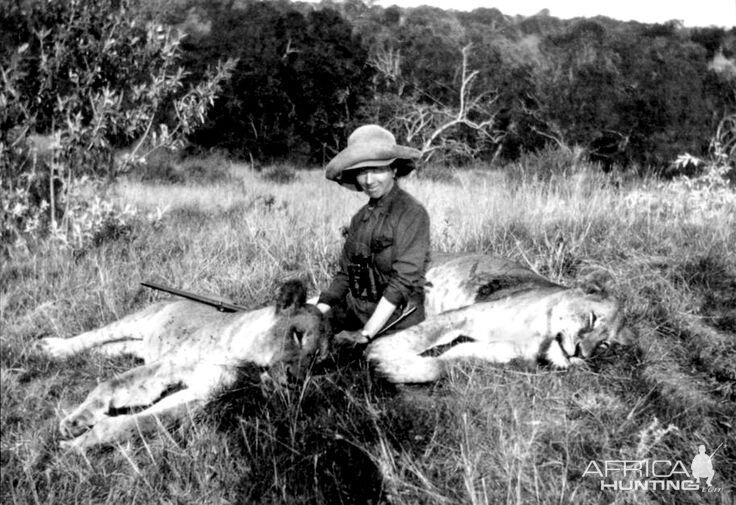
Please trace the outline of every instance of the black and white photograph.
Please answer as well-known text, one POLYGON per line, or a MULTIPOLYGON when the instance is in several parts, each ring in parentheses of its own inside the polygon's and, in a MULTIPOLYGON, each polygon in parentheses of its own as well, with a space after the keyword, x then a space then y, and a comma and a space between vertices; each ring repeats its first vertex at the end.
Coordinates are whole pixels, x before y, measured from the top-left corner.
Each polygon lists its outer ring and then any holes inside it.
POLYGON ((7 504, 385 505, 736 504, 736 0, 584 2, 569 0, 0 0, 0 503, 7 504))

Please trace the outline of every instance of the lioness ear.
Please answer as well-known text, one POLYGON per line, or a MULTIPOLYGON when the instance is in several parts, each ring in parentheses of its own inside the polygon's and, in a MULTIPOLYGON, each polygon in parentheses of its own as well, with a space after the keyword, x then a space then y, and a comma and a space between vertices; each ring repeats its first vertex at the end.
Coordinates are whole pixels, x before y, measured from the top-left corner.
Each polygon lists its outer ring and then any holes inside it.
POLYGON ((597 320, 597 317, 594 311, 590 311, 588 315, 587 327, 590 329, 594 328, 597 320))
POLYGON ((276 313, 278 314, 288 310, 294 311, 304 306, 306 301, 306 288, 302 282, 294 279, 286 281, 280 286, 276 300, 276 313))
POLYGON ((589 273, 581 280, 578 282, 578 286, 585 294, 597 294, 602 296, 606 296, 613 281, 612 277, 606 271, 597 270, 589 273))
POLYGON ((302 346, 304 333, 294 328, 291 329, 291 334, 293 341, 297 346, 301 348, 302 346))

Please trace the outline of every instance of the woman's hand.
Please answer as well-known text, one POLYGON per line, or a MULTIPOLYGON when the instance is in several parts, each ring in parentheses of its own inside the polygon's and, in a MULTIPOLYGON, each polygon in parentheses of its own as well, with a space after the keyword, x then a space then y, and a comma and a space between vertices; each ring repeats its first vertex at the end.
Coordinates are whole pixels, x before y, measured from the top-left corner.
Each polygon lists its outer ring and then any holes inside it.
POLYGON ((334 339, 337 344, 368 344, 371 340, 365 332, 364 330, 360 330, 356 331, 345 330, 335 335, 334 339))
POLYGON ((316 306, 321 313, 324 314, 331 310, 331 306, 327 304, 323 303, 318 303, 316 306))

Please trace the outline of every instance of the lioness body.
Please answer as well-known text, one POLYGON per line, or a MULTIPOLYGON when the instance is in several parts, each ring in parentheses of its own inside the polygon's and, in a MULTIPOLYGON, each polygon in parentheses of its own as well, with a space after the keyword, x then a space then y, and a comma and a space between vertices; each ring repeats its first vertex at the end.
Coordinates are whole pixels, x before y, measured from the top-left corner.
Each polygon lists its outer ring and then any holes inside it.
POLYGON ((135 431, 145 431, 166 418, 180 418, 190 411, 201 408, 214 393, 233 384, 237 378, 237 368, 245 363, 266 369, 278 364, 294 367, 295 374, 299 374, 307 361, 327 355, 330 333, 317 307, 304 304, 304 290, 302 286, 300 294, 282 292, 282 299, 277 306, 237 313, 221 313, 214 308, 190 301, 160 302, 102 328, 69 339, 45 338, 39 345, 49 355, 60 358, 89 349, 108 355, 132 354, 146 363, 98 385, 78 407, 61 421, 61 434, 72 438, 63 445, 82 448, 123 439, 135 431))
POLYGON ((506 296, 529 288, 540 289, 548 287, 560 287, 529 269, 509 259, 479 254, 435 254, 426 276, 427 282, 425 304, 425 312, 429 317, 495 297, 506 296))
POLYGON ((226 365, 236 365, 241 356, 248 356, 249 361, 267 367, 278 353, 277 347, 283 344, 271 338, 267 331, 277 323, 277 316, 272 306, 248 312, 223 313, 212 307, 188 300, 173 300, 157 303, 99 329, 84 333, 70 339, 58 338, 47 338, 43 340, 43 346, 47 353, 58 359, 90 349, 102 354, 115 355, 130 354, 149 363, 162 358, 175 359, 182 363, 199 361, 203 359, 218 361, 226 365))
POLYGON ((426 382, 435 380, 441 376, 450 362, 462 359, 476 359, 505 364, 513 359, 542 360, 560 368, 565 368, 583 358, 588 358, 600 344, 614 342, 627 343, 632 336, 623 325, 623 315, 619 303, 609 296, 600 284, 591 282, 574 288, 568 288, 554 283, 518 264, 507 260, 480 255, 465 255, 458 257, 440 259, 440 263, 428 272, 427 319, 418 325, 376 340, 369 345, 366 355, 378 371, 393 382, 426 382))
MULTIPOLYGON (((67 445, 81 447, 117 440, 157 422, 162 418, 183 416, 188 409, 201 407, 219 388, 226 388, 235 381, 235 367, 244 362, 267 368, 279 363, 303 362, 326 353, 329 336, 323 317, 315 307, 304 304, 303 298, 297 302, 281 302, 276 306, 243 313, 226 314, 193 302, 183 301, 158 303, 107 326, 70 339, 48 338, 41 341, 42 348, 52 356, 64 357, 90 348, 108 354, 135 354, 147 363, 97 386, 79 407, 61 421, 62 434, 75 437, 67 445)), ((439 378, 450 361, 472 358, 503 363, 516 359, 544 359, 558 367, 566 367, 580 358, 588 357, 600 343, 629 340, 619 304, 595 283, 570 289, 554 283, 513 261, 482 255, 437 256, 427 273, 426 320, 417 326, 374 340, 365 351, 370 362, 393 382, 426 382, 439 378)))

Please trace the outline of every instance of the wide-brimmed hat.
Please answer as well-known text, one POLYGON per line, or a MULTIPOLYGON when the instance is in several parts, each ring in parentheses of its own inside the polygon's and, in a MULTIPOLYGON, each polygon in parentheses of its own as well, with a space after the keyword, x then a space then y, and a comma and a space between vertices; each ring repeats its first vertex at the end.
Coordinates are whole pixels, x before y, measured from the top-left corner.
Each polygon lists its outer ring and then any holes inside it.
POLYGON ((387 130, 377 125, 369 124, 357 128, 348 139, 348 146, 334 157, 326 166, 326 177, 346 187, 357 191, 361 190, 356 180, 358 169, 368 167, 376 167, 392 165, 397 169, 397 177, 408 175, 415 167, 414 160, 419 159, 422 153, 418 150, 410 147, 398 145, 393 134, 387 130))

